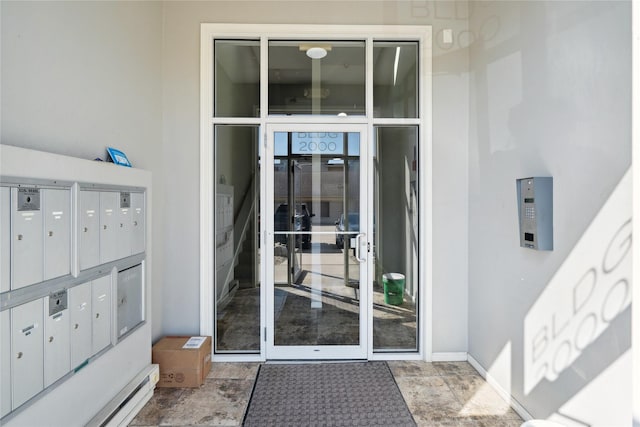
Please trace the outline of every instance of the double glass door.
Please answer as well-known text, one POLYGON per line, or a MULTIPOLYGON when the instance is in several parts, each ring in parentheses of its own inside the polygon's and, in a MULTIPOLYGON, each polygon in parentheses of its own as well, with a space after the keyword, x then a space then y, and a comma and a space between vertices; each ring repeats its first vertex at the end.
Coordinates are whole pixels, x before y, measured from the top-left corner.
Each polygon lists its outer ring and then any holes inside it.
POLYGON ((268 125, 263 168, 264 197, 262 211, 266 216, 265 222, 266 326, 267 359, 365 359, 367 355, 367 329, 370 234, 368 207, 367 127, 363 125, 306 124, 302 125, 268 125))

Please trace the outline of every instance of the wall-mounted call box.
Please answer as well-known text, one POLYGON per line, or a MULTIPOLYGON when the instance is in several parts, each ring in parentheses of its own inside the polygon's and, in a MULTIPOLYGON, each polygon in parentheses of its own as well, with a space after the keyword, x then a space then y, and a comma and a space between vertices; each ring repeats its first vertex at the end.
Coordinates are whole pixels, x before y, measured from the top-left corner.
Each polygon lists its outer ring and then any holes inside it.
POLYGON ((538 250, 553 250, 553 177, 531 177, 516 180, 517 188, 518 206, 520 246, 527 248, 538 250))

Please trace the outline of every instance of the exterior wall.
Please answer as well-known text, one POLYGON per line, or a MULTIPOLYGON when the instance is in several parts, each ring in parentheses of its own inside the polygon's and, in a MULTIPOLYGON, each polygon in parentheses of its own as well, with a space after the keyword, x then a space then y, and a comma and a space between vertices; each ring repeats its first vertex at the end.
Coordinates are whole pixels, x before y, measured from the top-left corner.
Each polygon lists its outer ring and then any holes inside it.
POLYGON ((630 222, 631 214, 631 20, 631 2, 550 2, 478 2, 470 19, 472 33, 479 35, 470 50, 471 86, 469 153, 469 300, 469 354, 535 418, 552 418, 566 425, 621 426, 631 422, 631 310, 630 305, 631 281, 630 222), (533 176, 552 176, 554 184, 554 251, 535 251, 519 247, 515 179, 533 176))
POLYGON ((200 24, 204 22, 216 23, 345 24, 383 24, 432 25, 437 39, 434 43, 433 72, 433 207, 434 234, 433 239, 433 284, 434 315, 433 351, 438 352, 467 352, 467 215, 468 59, 467 24, 469 12, 467 2, 369 2, 357 1, 327 2, 281 2, 243 1, 189 2, 164 2, 163 95, 163 148, 165 163, 172 162, 171 181, 166 183, 166 196, 171 199, 165 205, 165 237, 168 241, 163 294, 164 334, 194 334, 199 330, 199 266, 198 193, 199 171, 199 85, 200 55, 199 46, 200 24), (453 44, 442 44, 441 28, 452 28, 458 36, 453 44), (183 206, 195 207, 185 213, 183 206))
POLYGON ((125 152, 134 167, 153 171, 153 184, 158 190, 154 199, 154 233, 153 336, 161 334, 162 305, 159 299, 163 281, 164 234, 163 229, 164 179, 159 160, 162 156, 161 137, 161 91, 162 7, 158 2, 37 2, 1 1, 0 5, 1 33, 1 102, 0 143, 87 159, 106 158, 106 147, 115 147, 125 152))

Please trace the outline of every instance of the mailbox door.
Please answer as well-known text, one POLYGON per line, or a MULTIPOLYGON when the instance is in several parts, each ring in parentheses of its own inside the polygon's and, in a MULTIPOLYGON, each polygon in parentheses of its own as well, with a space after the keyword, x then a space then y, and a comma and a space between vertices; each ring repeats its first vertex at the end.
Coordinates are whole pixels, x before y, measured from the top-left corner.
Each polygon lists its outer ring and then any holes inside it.
POLYGON ((105 263, 113 261, 118 258, 118 239, 119 233, 118 229, 120 225, 119 204, 119 193, 113 192, 100 192, 100 263, 105 263))
POLYGON ((130 192, 121 192, 119 196, 118 223, 117 232, 117 258, 124 258, 130 256, 132 248, 131 246, 132 238, 131 239, 132 223, 130 192))
POLYGON ((100 261, 100 193, 95 191, 83 191, 79 191, 79 228, 78 232, 79 236, 79 266, 80 270, 84 270, 99 265, 100 261))
POLYGON ((43 390, 43 299, 39 299, 11 309, 11 318, 12 378, 12 408, 15 409, 43 390))
POLYGON ((50 279, 70 274, 71 244, 71 205, 70 190, 66 189, 45 189, 41 191, 42 195, 42 203, 44 219, 44 280, 50 279))
POLYGON ((9 309, 4 311, 0 312, 0 377, 3 379, 0 382, 0 417, 2 417, 11 411, 11 353, 11 332, 10 313, 9 309))
POLYGON ((93 331, 92 354, 95 354, 111 344, 111 315, 112 311, 111 294, 111 276, 109 275, 97 279, 92 282, 92 324, 93 331))
POLYGON ((118 273, 117 290, 117 309, 118 337, 121 337, 134 328, 144 320, 143 305, 143 284, 142 265, 137 265, 118 273))
POLYGON ((0 293, 5 292, 10 290, 10 267, 11 223, 11 196, 9 187, 0 187, 0 293))
POLYGON ((63 310, 49 316, 49 297, 46 297, 45 306, 44 354, 44 386, 48 387, 70 371, 70 318, 68 309, 63 310))
POLYGON ((71 368, 74 369, 86 361, 91 355, 92 346, 91 297, 91 282, 86 283, 69 289, 70 332, 71 331, 70 341, 71 345, 71 368))
POLYGON ((39 282, 43 281, 43 225, 40 198, 40 190, 21 188, 12 188, 11 218, 12 226, 12 243, 11 254, 12 264, 11 268, 12 280, 11 289, 18 289, 39 282))
POLYGON ((132 227, 131 236, 131 240, 132 254, 137 254, 145 251, 145 211, 144 207, 145 201, 145 197, 144 193, 131 193, 131 212, 132 218, 131 229, 132 227))

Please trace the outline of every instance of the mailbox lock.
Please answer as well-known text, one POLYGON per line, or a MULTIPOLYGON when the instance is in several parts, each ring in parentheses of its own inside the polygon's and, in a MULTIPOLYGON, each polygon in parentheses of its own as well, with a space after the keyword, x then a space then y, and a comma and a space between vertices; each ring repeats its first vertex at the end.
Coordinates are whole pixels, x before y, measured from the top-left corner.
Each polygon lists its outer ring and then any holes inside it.
POLYGON ((107 225, 104 225, 103 228, 105 231, 107 229, 107 225))
POLYGON ((79 324, 77 322, 74 326, 74 329, 78 329, 79 328, 79 324))
POLYGON ((136 221, 134 221, 134 226, 137 226, 138 224, 138 222, 136 221))
POLYGON ((123 227, 123 223, 120 223, 120 227, 122 228, 123 227))
POLYGON ((55 337, 51 336, 49 338, 49 342, 53 342, 54 338, 55 337))
POLYGON ((17 357, 18 359, 22 358, 23 354, 23 352, 19 352, 17 353, 17 357))
POLYGON ((53 231, 49 231, 48 234, 49 237, 52 237, 53 235, 53 231))
POLYGON ((100 314, 101 313, 96 313, 96 318, 99 318, 100 314))
POLYGON ((23 236, 22 234, 18 234, 17 238, 19 241, 23 240, 23 236))
POLYGON ((83 230, 85 233, 88 232, 88 228, 86 227, 84 227, 83 230))

